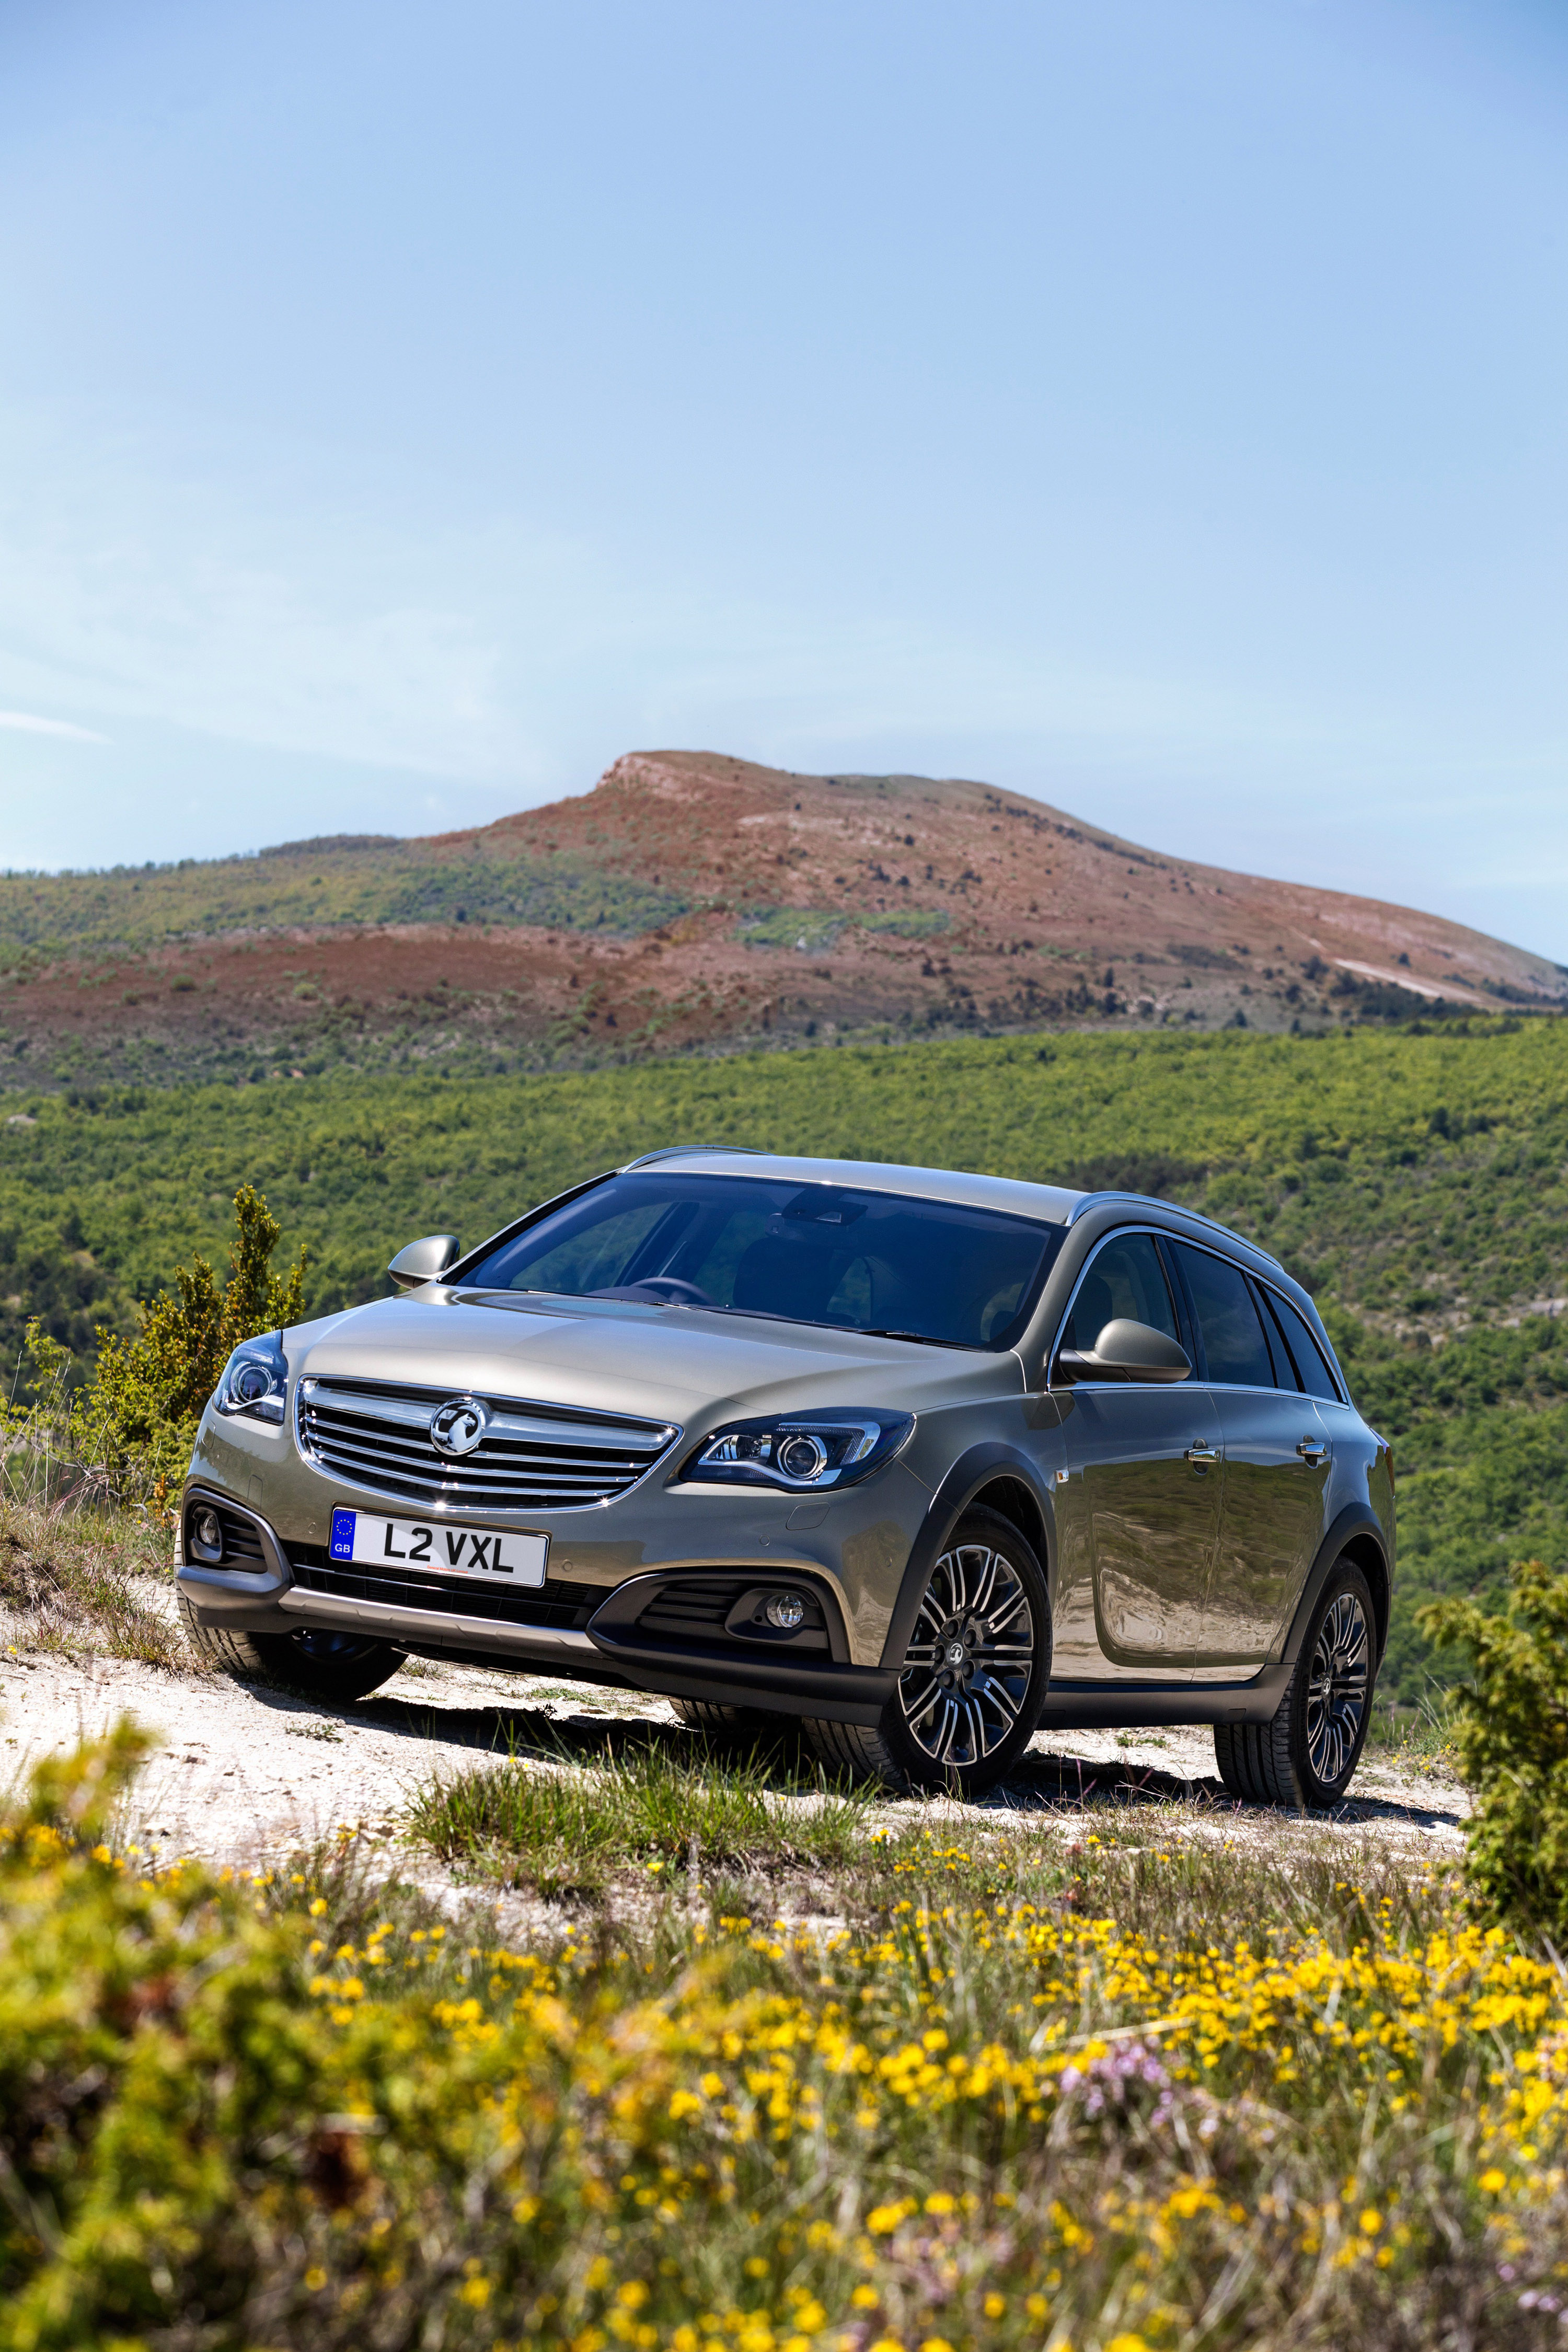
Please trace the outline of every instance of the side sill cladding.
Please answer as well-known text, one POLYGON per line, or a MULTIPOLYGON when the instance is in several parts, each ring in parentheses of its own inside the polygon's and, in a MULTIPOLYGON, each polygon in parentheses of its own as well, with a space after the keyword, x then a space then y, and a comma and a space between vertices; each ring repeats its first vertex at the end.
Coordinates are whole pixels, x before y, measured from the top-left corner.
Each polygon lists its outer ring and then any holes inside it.
MULTIPOLYGON (((882 1654, 883 1669, 894 1668, 902 1661, 931 1573, 963 1512, 990 1486, 1002 1484, 1023 1488, 1033 1507, 1037 1527, 1022 1528, 1038 1552, 1049 1592, 1055 1589, 1055 1509, 1033 1464, 1017 1449, 994 1441, 969 1448, 949 1469, 933 1496, 908 1559, 882 1654)), ((1016 1509, 1007 1515, 1018 1519, 1024 1516, 1016 1509)))

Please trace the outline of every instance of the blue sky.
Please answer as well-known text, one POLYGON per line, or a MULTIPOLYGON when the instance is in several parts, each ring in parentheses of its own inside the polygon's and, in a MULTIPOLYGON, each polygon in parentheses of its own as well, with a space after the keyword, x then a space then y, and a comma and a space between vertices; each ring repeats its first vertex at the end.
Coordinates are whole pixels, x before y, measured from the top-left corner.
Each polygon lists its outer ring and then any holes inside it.
POLYGON ((705 745, 795 768, 910 769, 992 778, 1185 855, 1424 904, 1568 961, 1568 31, 1557 8, 1392 0, 1093 0, 1093 5, 615 5, 331 0, 5 0, 0 37, 0 864, 61 866, 211 854, 323 831, 433 831, 582 789, 623 749, 705 745))

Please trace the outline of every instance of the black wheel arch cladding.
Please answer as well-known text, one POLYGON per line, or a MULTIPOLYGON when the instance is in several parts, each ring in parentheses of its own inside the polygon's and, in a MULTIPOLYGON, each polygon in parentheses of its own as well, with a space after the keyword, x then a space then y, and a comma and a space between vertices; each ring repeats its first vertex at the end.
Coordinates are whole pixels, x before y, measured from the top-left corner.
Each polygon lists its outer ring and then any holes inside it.
POLYGON ((976 1507, 992 1508, 1015 1527, 1037 1556, 1050 1602, 1055 1584, 1055 1514, 1036 1466, 1019 1449, 994 1440, 973 1445, 951 1466, 933 1496, 907 1560, 881 1655, 883 1668, 897 1666, 902 1661, 931 1574, 966 1511, 976 1507), (1029 1527, 1026 1513, 1033 1515, 1034 1528, 1029 1527))

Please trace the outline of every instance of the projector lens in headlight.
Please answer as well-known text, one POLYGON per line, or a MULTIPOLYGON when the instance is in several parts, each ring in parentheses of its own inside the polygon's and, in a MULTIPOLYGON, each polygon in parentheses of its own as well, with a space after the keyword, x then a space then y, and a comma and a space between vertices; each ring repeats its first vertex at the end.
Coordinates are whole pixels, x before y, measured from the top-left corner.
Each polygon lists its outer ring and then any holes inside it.
POLYGON ((788 1477, 808 1483, 818 1479, 830 1464, 830 1450, 824 1438, 814 1433, 791 1433, 779 1440, 776 1457, 779 1468, 788 1477))
POLYGON ((277 1425, 284 1421, 287 1388, 287 1367, 280 1345, 280 1334, 271 1334, 243 1343, 231 1354, 214 1393, 213 1403, 217 1412, 228 1417, 244 1415, 277 1425))

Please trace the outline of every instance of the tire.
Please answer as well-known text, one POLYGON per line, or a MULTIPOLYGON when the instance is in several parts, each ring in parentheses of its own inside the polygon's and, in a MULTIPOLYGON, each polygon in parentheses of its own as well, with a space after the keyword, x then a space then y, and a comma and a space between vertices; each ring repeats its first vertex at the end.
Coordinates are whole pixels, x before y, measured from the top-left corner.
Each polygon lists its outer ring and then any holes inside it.
POLYGON ((1051 1643, 1048 1593, 1043 1570, 1032 1548, 1014 1524, 988 1507, 966 1511, 932 1569, 893 1696, 875 1727, 806 1718, 801 1727, 816 1756, 832 1768, 898 1790, 935 1788, 971 1800, 1000 1782, 1014 1766, 1033 1735, 1048 1683, 1051 1643), (960 1661, 947 1654, 950 1642, 965 1651, 960 1661))
POLYGON ((668 1702, 687 1727, 713 1738, 732 1741, 753 1741, 776 1738, 785 1719, 767 1710, 673 1696, 668 1702))
POLYGON ((404 1654, 387 1643, 310 1628, 278 1636, 198 1625, 182 1597, 181 1611, 187 1640, 200 1660, 235 1679, 303 1692, 331 1704, 361 1698, 385 1683, 403 1663, 404 1654))
POLYGON ((1332 1806, 1343 1795, 1359 1761, 1370 1721, 1372 1691, 1378 1665, 1375 1612, 1367 1577, 1346 1555, 1331 1570, 1307 1624, 1289 1683, 1272 1719, 1263 1724, 1224 1724, 1215 1727, 1215 1760, 1226 1790, 1244 1801, 1316 1810, 1332 1806))

